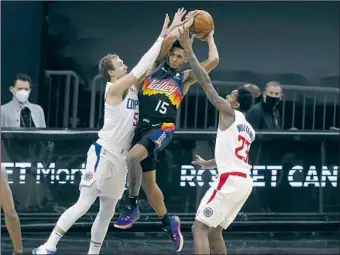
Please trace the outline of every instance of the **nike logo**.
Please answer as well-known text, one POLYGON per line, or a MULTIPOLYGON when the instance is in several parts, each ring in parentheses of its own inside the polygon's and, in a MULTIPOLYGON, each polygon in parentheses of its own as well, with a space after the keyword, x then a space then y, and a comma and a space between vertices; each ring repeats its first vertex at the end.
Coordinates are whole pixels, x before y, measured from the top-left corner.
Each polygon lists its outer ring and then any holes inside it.
POLYGON ((152 124, 152 127, 160 126, 160 124, 152 124))

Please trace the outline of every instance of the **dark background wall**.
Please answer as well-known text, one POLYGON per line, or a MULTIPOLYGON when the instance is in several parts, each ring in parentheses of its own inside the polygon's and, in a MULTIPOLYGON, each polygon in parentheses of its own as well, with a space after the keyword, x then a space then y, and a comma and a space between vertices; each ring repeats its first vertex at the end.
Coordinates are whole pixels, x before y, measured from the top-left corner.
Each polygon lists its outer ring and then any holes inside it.
MULTIPOLYGON (((216 70, 249 70, 261 73, 298 73, 313 81, 317 81, 320 77, 338 75, 339 71, 339 12, 337 3, 279 3, 259 2, 255 3, 205 2, 141 2, 137 3, 125 2, 102 2, 98 3, 88 2, 56 2, 51 5, 49 19, 50 25, 49 33, 57 38, 62 38, 66 43, 59 45, 58 54, 72 59, 77 68, 84 77, 92 77, 98 61, 103 55, 109 52, 116 52, 121 55, 127 64, 132 67, 153 42, 158 35, 166 12, 173 14, 177 8, 183 6, 189 10, 196 9, 204 9, 211 13, 214 18, 216 26, 216 33, 215 37, 220 53, 220 63, 216 70)), ((207 57, 207 46, 201 42, 197 42, 195 48, 201 58, 207 57)))
POLYGON ((41 48, 40 39, 43 17, 43 2, 5 1, 1 1, 1 103, 3 104, 11 100, 12 96, 8 90, 8 87, 13 77, 19 72, 27 73, 31 76, 34 86, 31 95, 31 101, 35 102, 37 101, 38 93, 40 61, 40 52, 41 48))
MULTIPOLYGON (((220 79, 229 79, 226 71, 247 70, 261 74, 296 73, 306 78, 310 84, 317 85, 320 78, 339 75, 339 3, 305 2, 301 3, 283 2, 276 3, 262 2, 253 3, 207 2, 60 2, 51 3, 35 2, 2 2, 1 60, 2 104, 12 98, 7 89, 12 76, 18 72, 25 72, 32 76, 34 84, 38 85, 41 49, 47 48, 43 55, 43 69, 74 70, 88 83, 96 74, 98 60, 109 52, 117 52, 131 69, 154 41, 159 33, 166 11, 173 15, 177 8, 182 6, 188 9, 204 9, 211 13, 214 18, 216 26, 215 38, 220 52, 220 63, 212 75, 220 79), (44 38, 45 44, 41 45, 41 34, 43 19, 43 5, 49 5, 48 24, 48 37, 44 38)), ((198 56, 203 59, 207 56, 207 48, 204 42, 196 41, 195 46, 198 56)), ((38 87, 32 91, 32 101, 37 101, 38 87)))

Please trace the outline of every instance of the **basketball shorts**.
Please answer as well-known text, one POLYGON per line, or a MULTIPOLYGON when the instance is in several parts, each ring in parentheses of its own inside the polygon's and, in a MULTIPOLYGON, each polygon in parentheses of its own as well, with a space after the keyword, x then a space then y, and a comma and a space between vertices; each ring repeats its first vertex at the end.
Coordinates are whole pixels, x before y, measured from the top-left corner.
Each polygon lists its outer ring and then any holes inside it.
POLYGON ((234 220, 251 193, 253 185, 253 180, 249 175, 241 172, 227 172, 229 173, 224 173, 217 177, 213 184, 203 197, 196 214, 196 219, 210 227, 216 228, 214 227, 220 226, 226 229, 234 220))
POLYGON ((108 197, 114 199, 121 199, 125 188, 126 179, 127 175, 127 168, 126 161, 127 151, 123 152, 119 149, 116 151, 108 150, 96 142, 94 142, 89 149, 87 155, 86 169, 83 173, 80 183, 79 188, 88 187, 95 185, 99 192, 99 196, 108 197))
POLYGON ((142 145, 147 149, 148 153, 148 157, 141 162, 141 167, 142 165, 143 172, 147 172, 155 170, 156 166, 155 153, 164 149, 172 140, 175 129, 175 125, 173 122, 167 123, 152 123, 150 120, 141 119, 135 131, 135 135, 133 141, 133 145, 138 144, 142 145))

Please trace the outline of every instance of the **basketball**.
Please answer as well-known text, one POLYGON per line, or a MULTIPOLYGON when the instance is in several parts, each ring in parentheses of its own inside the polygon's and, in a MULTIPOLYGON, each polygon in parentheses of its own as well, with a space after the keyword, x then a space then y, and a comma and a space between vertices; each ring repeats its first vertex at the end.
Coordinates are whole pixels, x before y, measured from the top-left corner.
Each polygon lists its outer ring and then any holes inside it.
POLYGON ((193 24, 190 28, 190 30, 191 34, 195 34, 197 39, 204 39, 210 32, 214 30, 214 22, 212 17, 208 12, 201 10, 199 10, 199 13, 195 16, 193 24))

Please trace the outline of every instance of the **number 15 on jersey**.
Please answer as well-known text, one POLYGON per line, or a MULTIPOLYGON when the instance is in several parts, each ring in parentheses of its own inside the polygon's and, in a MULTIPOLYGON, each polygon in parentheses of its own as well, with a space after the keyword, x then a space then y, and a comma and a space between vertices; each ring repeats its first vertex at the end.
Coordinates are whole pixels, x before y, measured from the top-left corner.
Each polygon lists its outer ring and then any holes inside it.
POLYGON ((170 104, 161 100, 159 100, 157 105, 155 109, 155 111, 160 113, 162 114, 166 114, 168 108, 167 108, 169 105, 170 104))

